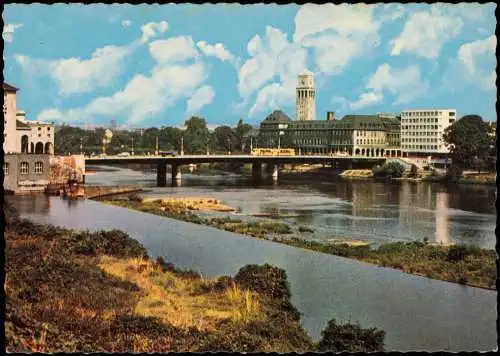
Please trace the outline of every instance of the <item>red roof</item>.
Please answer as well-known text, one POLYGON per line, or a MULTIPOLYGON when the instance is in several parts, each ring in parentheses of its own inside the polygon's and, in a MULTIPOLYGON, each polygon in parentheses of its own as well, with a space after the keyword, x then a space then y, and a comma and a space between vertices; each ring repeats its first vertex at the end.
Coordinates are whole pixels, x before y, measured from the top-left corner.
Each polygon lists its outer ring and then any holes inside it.
POLYGON ((19 90, 19 89, 7 83, 3 82, 3 90, 8 91, 14 91, 14 92, 19 90))

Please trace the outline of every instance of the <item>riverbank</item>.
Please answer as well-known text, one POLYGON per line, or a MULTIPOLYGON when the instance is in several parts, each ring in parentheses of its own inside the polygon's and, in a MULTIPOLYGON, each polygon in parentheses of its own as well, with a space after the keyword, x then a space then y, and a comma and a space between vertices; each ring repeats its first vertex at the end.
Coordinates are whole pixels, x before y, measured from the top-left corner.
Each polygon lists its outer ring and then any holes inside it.
POLYGON ((384 332, 376 329, 365 329, 353 324, 337 325, 334 320, 330 321, 319 343, 312 342, 300 325, 300 314, 290 302, 291 297, 285 271, 268 265, 251 265, 242 267, 234 277, 203 278, 196 273, 177 269, 160 258, 153 262, 140 243, 118 230, 94 232, 69 230, 22 220, 7 204, 4 208, 6 220, 5 238, 6 242, 6 349, 10 352, 204 352, 212 351, 241 352, 272 352, 341 351, 362 352, 383 350, 384 332))
POLYGON ((496 276, 495 251, 474 247, 458 245, 444 246, 415 241, 406 243, 402 242, 389 243, 374 249, 364 243, 350 244, 343 241, 338 241, 331 243, 323 243, 301 239, 295 237, 287 238, 283 235, 291 234, 292 228, 286 223, 274 221, 244 222, 238 219, 230 218, 203 218, 180 206, 167 205, 160 200, 145 203, 135 200, 107 200, 105 203, 194 223, 211 226, 219 229, 251 236, 297 247, 359 260, 380 266, 394 268, 407 273, 450 282, 488 289, 496 289, 496 276))

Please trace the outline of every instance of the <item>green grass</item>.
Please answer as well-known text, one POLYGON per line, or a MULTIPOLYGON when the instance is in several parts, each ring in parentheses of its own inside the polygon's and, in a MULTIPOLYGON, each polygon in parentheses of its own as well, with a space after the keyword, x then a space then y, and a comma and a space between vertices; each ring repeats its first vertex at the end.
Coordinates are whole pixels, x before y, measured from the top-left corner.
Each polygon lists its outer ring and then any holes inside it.
POLYGON ((487 250, 472 246, 461 245, 451 246, 432 245, 425 242, 398 242, 385 244, 374 250, 369 246, 352 246, 345 244, 326 244, 294 238, 288 239, 276 238, 272 241, 293 246, 330 254, 356 259, 381 266, 394 268, 409 273, 461 284, 490 289, 496 289, 496 254, 494 250, 487 250))

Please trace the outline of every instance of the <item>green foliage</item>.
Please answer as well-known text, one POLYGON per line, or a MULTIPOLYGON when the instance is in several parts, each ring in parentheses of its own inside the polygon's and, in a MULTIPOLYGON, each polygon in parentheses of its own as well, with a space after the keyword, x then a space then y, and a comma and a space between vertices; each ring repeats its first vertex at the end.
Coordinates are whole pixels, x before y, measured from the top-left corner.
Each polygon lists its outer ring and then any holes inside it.
POLYGON ((206 153, 206 147, 210 140, 210 133, 207 127, 206 120, 197 116, 193 116, 185 122, 186 130, 184 134, 184 149, 185 153, 192 154, 201 154, 206 153))
POLYGON ((381 167, 377 165, 372 168, 373 175, 376 177, 384 177, 401 178, 403 175, 405 169, 403 165, 398 162, 393 161, 385 163, 382 167, 381 167))
POLYGON ((450 155, 454 164, 459 165, 462 169, 473 168, 477 168, 478 165, 481 166, 488 160, 490 150, 491 138, 487 135, 490 129, 487 123, 483 121, 481 117, 477 115, 465 115, 446 129, 443 137, 445 141, 450 147, 450 155))
POLYGON ((318 345, 318 351, 343 352, 367 352, 384 351, 384 346, 385 332, 375 328, 363 329, 357 324, 347 324, 341 325, 337 324, 335 319, 333 319, 328 322, 327 327, 323 330, 321 339, 318 345))

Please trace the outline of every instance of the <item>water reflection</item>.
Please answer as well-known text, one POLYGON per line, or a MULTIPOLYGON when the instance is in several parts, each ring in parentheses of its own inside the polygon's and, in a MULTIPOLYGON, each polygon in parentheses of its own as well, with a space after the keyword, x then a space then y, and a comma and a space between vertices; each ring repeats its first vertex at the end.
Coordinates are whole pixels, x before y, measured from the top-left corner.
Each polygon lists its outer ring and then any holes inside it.
POLYGON ((310 226, 315 232, 307 237, 326 241, 331 238, 354 239, 362 239, 370 242, 379 243, 394 241, 409 241, 426 237, 433 241, 448 243, 457 242, 471 244, 489 248, 494 248, 496 238, 494 232, 496 224, 495 195, 495 187, 481 186, 458 186, 448 187, 437 184, 401 182, 345 181, 334 177, 311 180, 294 180, 281 175, 277 184, 271 180, 265 179, 258 184, 252 181, 251 177, 234 174, 223 174, 208 176, 200 176, 187 173, 183 174, 181 187, 156 188, 154 175, 148 180, 144 180, 145 175, 141 172, 124 169, 117 172, 100 172, 92 176, 93 182, 136 183, 144 182, 153 191, 147 195, 208 196, 215 197, 236 208, 241 207, 241 213, 246 215, 259 214, 281 215, 283 220, 292 224, 310 226))
POLYGON ((436 218, 436 229, 435 236, 436 242, 441 244, 446 245, 450 244, 451 240, 450 235, 450 228, 448 218, 446 213, 448 208, 448 195, 441 192, 436 192, 436 210, 435 214, 436 218))

